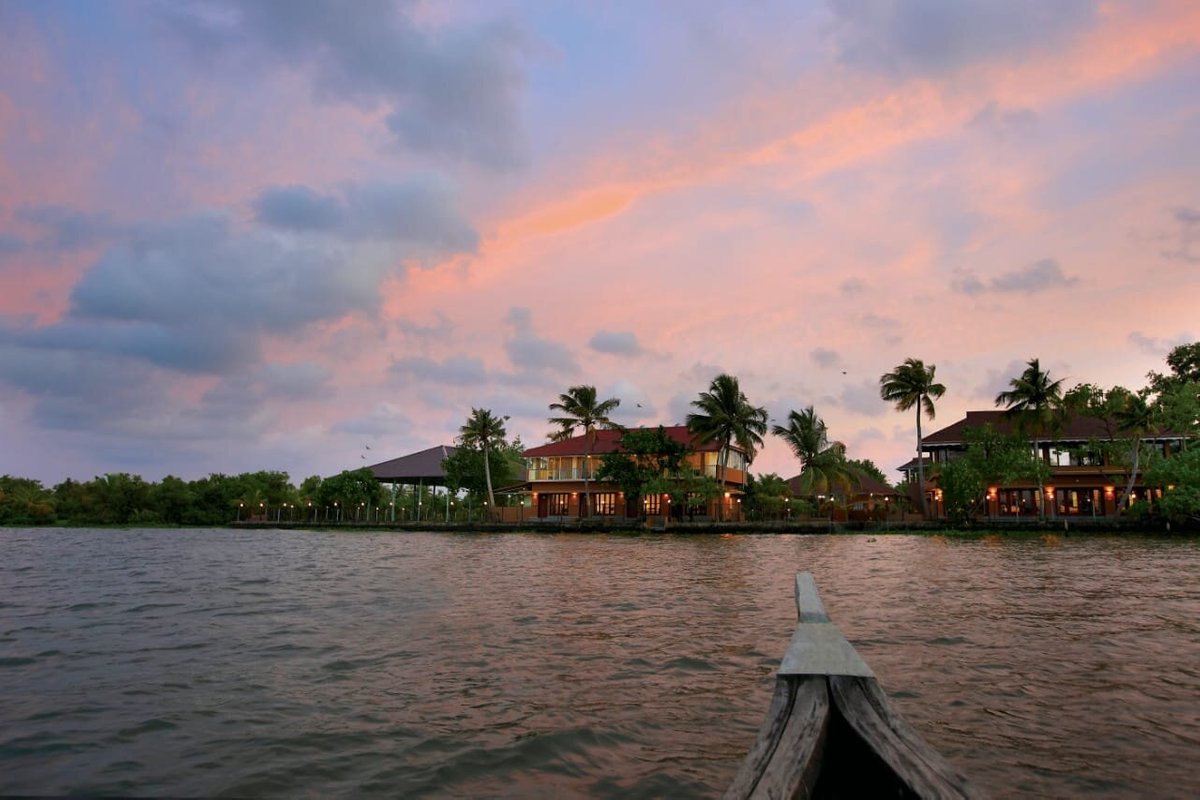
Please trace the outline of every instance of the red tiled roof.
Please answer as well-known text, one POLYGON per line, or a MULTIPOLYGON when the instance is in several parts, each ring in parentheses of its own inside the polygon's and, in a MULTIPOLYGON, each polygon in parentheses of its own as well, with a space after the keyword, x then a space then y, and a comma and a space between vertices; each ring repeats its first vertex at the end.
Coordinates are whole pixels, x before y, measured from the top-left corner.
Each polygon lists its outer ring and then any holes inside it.
MULTIPOLYGON (((539 457, 581 456, 587 453, 585 437, 581 435, 565 440, 545 444, 525 450, 523 456, 528 458, 539 457)), ((662 426, 667 436, 697 452, 714 452, 719 450, 720 443, 715 441, 701 444, 689 431, 685 425, 662 426)), ((596 430, 592 455, 599 455, 620 451, 621 430, 596 430)), ((636 430, 646 430, 649 428, 639 428, 636 430)))
MULTIPOLYGON (((947 427, 925 436, 922 441, 922 446, 960 444, 964 443, 964 429, 969 428, 981 428, 986 425, 991 425, 993 429, 999 433, 1007 434, 1019 431, 1017 418, 1006 415, 1005 410, 986 410, 984 411, 968 411, 966 417, 947 427)), ((1085 441, 1092 438, 1107 438, 1110 434, 1103 421, 1096 418, 1080 415, 1072 415, 1065 420, 1060 428, 1047 433, 1043 438, 1061 441, 1085 441)))

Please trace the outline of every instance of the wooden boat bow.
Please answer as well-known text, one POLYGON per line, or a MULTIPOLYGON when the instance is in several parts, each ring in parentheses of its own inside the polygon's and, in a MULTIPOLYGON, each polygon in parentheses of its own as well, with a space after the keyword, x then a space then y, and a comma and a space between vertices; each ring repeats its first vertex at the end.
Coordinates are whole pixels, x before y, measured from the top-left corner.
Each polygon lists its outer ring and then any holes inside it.
POLYGON ((825 612, 811 573, 798 573, 795 584, 798 623, 779 669, 772 701, 758 735, 725 797, 729 800, 745 798, 880 797, 959 798, 981 795, 891 707, 871 670, 825 612))

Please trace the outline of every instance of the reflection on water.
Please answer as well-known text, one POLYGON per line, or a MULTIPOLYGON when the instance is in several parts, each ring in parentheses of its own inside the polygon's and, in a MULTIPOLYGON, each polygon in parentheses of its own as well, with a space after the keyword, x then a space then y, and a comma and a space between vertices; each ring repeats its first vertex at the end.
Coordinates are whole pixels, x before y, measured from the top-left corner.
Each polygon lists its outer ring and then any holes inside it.
POLYGON ((1071 537, 959 539, 897 536, 596 536, 377 534, 199 531, 9 530, 0 538, 0 793, 316 795, 708 797, 718 795, 732 777, 766 710, 775 669, 795 621, 790 578, 799 569, 814 571, 828 610, 873 668, 903 714, 979 787, 996 795, 1200 796, 1200 585, 1200 546, 1194 541, 1071 537))

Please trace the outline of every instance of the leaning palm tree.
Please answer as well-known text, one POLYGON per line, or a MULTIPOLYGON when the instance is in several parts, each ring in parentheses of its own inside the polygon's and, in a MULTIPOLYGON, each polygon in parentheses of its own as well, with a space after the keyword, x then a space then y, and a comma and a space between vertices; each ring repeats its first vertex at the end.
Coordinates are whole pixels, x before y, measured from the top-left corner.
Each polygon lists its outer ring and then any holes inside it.
MULTIPOLYGON (((1041 440, 1047 432, 1060 425, 1064 406, 1061 380, 1051 381, 1049 373, 1040 369, 1039 359, 1032 358, 1021 375, 1009 381, 1010 389, 999 393, 995 400, 996 405, 1006 405, 1005 415, 1016 419, 1019 428, 1034 436, 1034 450, 1038 461, 1042 462, 1041 440)), ((1045 504, 1043 471, 1039 462, 1038 478, 1040 515, 1045 516, 1045 504)))
POLYGON ((924 460, 922 456, 922 414, 926 415, 932 420, 935 416, 934 399, 942 397, 946 390, 943 384, 935 382, 935 365, 925 366, 922 360, 909 358, 891 372, 880 376, 880 395, 883 400, 894 403, 897 411, 903 412, 916 407, 916 454, 923 515, 929 516, 928 498, 925 493, 924 460))
POLYGON ((610 398, 601 402, 597 402, 597 391, 594 386, 580 385, 570 387, 566 393, 560 394, 559 401, 549 405, 549 410, 561 412, 562 416, 548 418, 549 422, 559 428, 548 437, 553 441, 561 441, 573 437, 577 429, 581 430, 585 438, 584 489, 581 508, 582 516, 590 516, 590 474, 591 456, 595 444, 597 428, 610 429, 619 426, 610 419, 609 414, 621 404, 619 398, 610 398))
POLYGON ((1142 439, 1144 435, 1154 429, 1156 420, 1154 411, 1143 395, 1130 392, 1126 395, 1122 404, 1115 413, 1117 428, 1132 437, 1132 466, 1126 489, 1120 505, 1128 508, 1138 473, 1142 439))
POLYGON ((848 496, 851 489, 861 477, 861 471, 847 461, 843 442, 829 442, 826 424, 815 412, 814 407, 810 406, 802 411, 789 410, 786 426, 775 424, 770 431, 785 441, 801 464, 799 493, 809 496, 820 493, 832 493, 835 488, 840 488, 848 496))
POLYGON ((718 442, 720 446, 718 458, 718 482, 724 489, 730 446, 735 443, 745 452, 748 463, 753 460, 757 448, 763 445, 763 436, 767 431, 767 412, 765 408, 752 406, 740 388, 736 377, 726 374, 721 374, 713 379, 708 391, 703 392, 690 404, 698 411, 687 414, 686 421, 688 429, 701 443, 718 442))
POLYGON ((506 435, 505 422, 510 418, 507 416, 501 417, 494 415, 489 409, 478 409, 473 407, 471 414, 467 421, 460 429, 460 443, 464 446, 472 448, 477 447, 482 450, 486 485, 490 513, 495 514, 496 507, 490 473, 490 451, 492 444, 503 440, 506 435))

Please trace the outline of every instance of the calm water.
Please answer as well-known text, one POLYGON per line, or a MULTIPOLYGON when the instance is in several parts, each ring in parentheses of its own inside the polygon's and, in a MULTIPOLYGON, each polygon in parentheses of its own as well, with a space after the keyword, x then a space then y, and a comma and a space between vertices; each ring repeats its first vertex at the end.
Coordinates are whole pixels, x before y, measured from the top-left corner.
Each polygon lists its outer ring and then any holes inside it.
POLYGON ((0 793, 315 796, 707 797, 719 795, 735 772, 766 710, 775 669, 794 625, 791 576, 799 569, 814 571, 827 607, 911 723, 981 788, 997 796, 1200 797, 1200 542, 1147 539, 1075 538, 957 540, 911 537, 427 535, 224 531, 3 530, 0 544, 0 793))

